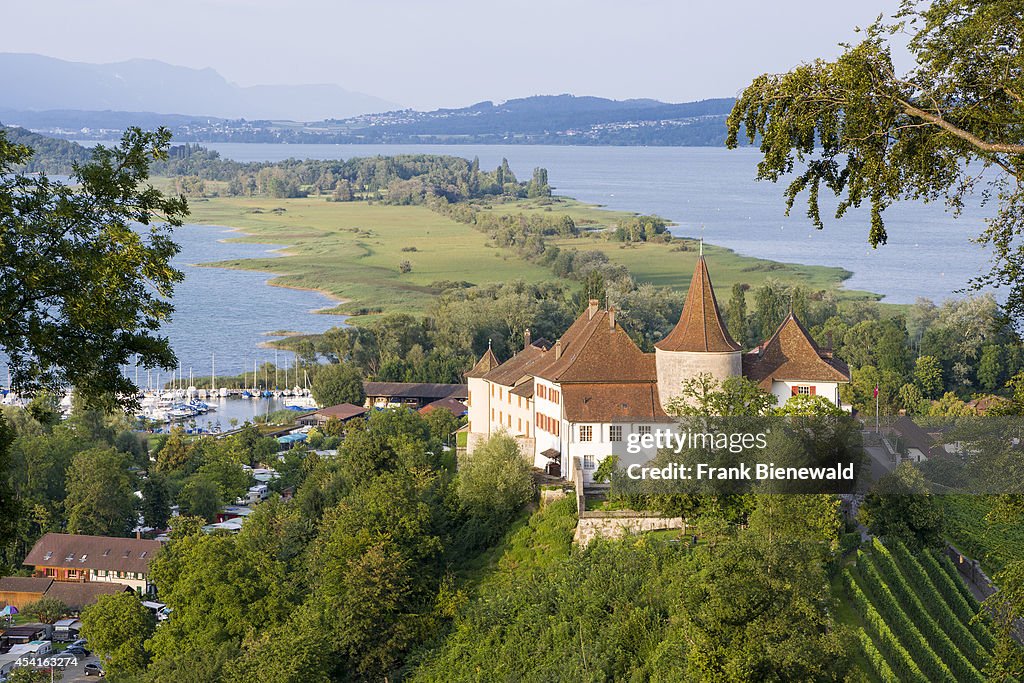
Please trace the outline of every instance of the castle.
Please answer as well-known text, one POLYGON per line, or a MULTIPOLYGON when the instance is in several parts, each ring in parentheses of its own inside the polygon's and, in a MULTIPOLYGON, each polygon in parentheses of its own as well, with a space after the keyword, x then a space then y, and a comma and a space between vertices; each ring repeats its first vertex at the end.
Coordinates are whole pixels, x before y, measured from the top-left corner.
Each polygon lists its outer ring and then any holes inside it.
POLYGON ((597 300, 591 300, 587 309, 553 345, 545 340, 532 341, 527 330, 523 350, 501 364, 489 348, 467 375, 469 400, 468 451, 500 430, 515 437, 524 455, 545 471, 568 475, 574 460, 579 459, 586 483, 602 460, 611 455, 625 455, 628 436, 671 426, 674 421, 665 411, 679 395, 685 381, 706 372, 720 381, 742 375, 777 397, 779 406, 795 395, 822 396, 840 406, 839 386, 851 380, 847 366, 829 352, 818 347, 796 316, 791 312, 770 338, 746 353, 730 335, 719 310, 704 255, 699 257, 679 321, 667 336, 656 344, 654 353, 643 353, 617 323, 614 308, 601 309, 597 300))

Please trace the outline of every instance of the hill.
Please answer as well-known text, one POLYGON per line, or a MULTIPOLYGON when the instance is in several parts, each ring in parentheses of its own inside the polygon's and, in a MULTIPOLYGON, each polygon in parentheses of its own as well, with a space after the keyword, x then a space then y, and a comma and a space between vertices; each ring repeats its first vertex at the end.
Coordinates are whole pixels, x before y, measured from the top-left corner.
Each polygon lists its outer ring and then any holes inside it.
POLYGON ((256 107, 243 119, 134 111, 84 111, 64 108, 35 111, 14 103, 14 97, 0 95, 0 115, 2 119, 48 135, 69 138, 111 139, 129 125, 169 127, 179 142, 259 142, 353 144, 563 144, 580 145, 721 146, 725 140, 725 120, 735 100, 726 98, 674 104, 647 99, 620 100, 563 94, 535 96, 498 103, 488 101, 461 108, 438 109, 433 111, 395 110, 380 113, 343 116, 340 110, 323 120, 311 122, 259 119, 256 107))
POLYGON ((365 94, 346 90, 336 85, 265 85, 242 87, 229 82, 213 69, 194 69, 152 60, 137 59, 107 64, 73 62, 32 54, 0 53, 0 108, 23 111, 68 110, 101 111, 105 110, 200 114, 217 117, 313 120, 334 116, 350 116, 393 108, 396 104, 365 94))

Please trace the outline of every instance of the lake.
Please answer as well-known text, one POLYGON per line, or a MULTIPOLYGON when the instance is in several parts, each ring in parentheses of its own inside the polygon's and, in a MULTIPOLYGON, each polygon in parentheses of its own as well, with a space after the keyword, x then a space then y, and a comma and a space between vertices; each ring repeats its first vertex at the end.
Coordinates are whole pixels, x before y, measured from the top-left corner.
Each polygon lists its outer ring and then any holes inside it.
MULTIPOLYGON (((677 223, 674 234, 699 237, 748 255, 788 262, 842 267, 854 273, 845 286, 881 293, 887 302, 912 303, 916 298, 947 299, 987 266, 987 254, 968 239, 980 231, 984 213, 975 205, 956 219, 939 206, 913 202, 894 207, 887 212, 889 244, 876 250, 867 246, 867 210, 854 211, 843 221, 828 220, 825 231, 814 230, 799 204, 788 219, 784 214, 783 186, 754 181, 758 153, 755 149, 494 145, 294 145, 251 143, 206 143, 207 147, 237 161, 276 161, 291 157, 325 159, 409 153, 447 154, 479 159, 483 167, 494 168, 506 157, 519 178, 528 178, 537 165, 548 169, 555 192, 614 209, 658 214, 677 223)), ((214 351, 218 374, 236 374, 275 357, 272 349, 259 348, 273 331, 321 332, 343 322, 344 317, 314 313, 334 303, 319 293, 266 286, 267 273, 195 267, 197 263, 268 255, 274 246, 224 242, 232 235, 227 228, 186 225, 175 233, 183 251, 175 261, 187 276, 176 292, 174 319, 165 329, 177 353, 186 378, 190 368, 198 375, 209 374, 214 351)), ((289 363, 291 355, 279 353, 281 364, 289 363)), ((823 200, 824 216, 835 206, 823 200)))
MULTIPOLYGON (((235 375, 247 370, 251 375, 254 362, 275 361, 275 350, 259 346, 273 338, 269 333, 285 331, 320 333, 343 323, 345 316, 315 313, 318 309, 334 307, 337 303, 323 294, 267 285, 272 276, 262 272, 203 267, 195 265, 205 262, 242 258, 263 258, 274 255, 275 246, 223 241, 238 234, 225 227, 185 225, 175 231, 175 238, 182 248, 173 263, 185 273, 185 279, 177 286, 174 298, 175 310, 172 321, 163 328, 177 354, 186 385, 190 370, 197 376, 209 376, 215 360, 217 375, 235 375)), ((277 356, 281 368, 292 363, 292 353, 280 352, 277 356)), ((140 383, 146 385, 146 372, 140 369, 140 383)), ((160 381, 169 379, 165 372, 160 381)))
POLYGON ((677 223, 675 234, 697 237, 702 235, 711 243, 729 247, 742 254, 786 262, 842 267, 854 273, 845 286, 881 293, 889 303, 912 303, 916 298, 947 299, 987 266, 988 254, 968 239, 982 230, 984 211, 971 205, 960 218, 953 218, 942 206, 911 202, 893 207, 886 212, 889 243, 876 250, 866 244, 869 224, 866 207, 852 212, 841 221, 830 220, 836 202, 822 199, 826 230, 817 231, 806 217, 804 207, 797 203, 790 218, 784 215, 783 185, 754 181, 759 154, 754 148, 621 147, 501 145, 345 145, 242 143, 203 143, 226 157, 240 161, 277 161, 291 157, 325 159, 409 153, 446 154, 479 159, 483 167, 494 168, 506 157, 519 178, 528 178, 536 166, 546 167, 555 192, 614 209, 658 214, 677 223))

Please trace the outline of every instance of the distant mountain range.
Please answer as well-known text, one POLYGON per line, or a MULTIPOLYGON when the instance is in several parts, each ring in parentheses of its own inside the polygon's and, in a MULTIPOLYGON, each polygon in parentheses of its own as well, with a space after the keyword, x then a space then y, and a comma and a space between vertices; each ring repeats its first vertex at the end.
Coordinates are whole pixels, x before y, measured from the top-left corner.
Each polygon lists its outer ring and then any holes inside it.
POLYGON ((110 139, 132 124, 146 128, 168 126, 178 142, 378 143, 642 145, 708 146, 725 142, 725 120, 735 101, 731 97, 676 104, 649 99, 618 100, 565 94, 529 97, 498 103, 488 101, 461 108, 424 112, 396 108, 387 102, 332 86, 264 86, 241 88, 229 83, 212 69, 188 69, 145 59, 105 65, 74 63, 36 55, 0 54, 0 121, 56 137, 110 139))
POLYGON ((161 61, 138 59, 108 64, 93 64, 67 61, 34 54, 0 53, 0 109, 25 110, 66 110, 183 113, 225 118, 239 118, 313 120, 340 116, 344 117, 397 108, 395 103, 361 93, 346 90, 336 85, 268 85, 241 87, 229 82, 212 69, 195 69, 167 64, 161 61))

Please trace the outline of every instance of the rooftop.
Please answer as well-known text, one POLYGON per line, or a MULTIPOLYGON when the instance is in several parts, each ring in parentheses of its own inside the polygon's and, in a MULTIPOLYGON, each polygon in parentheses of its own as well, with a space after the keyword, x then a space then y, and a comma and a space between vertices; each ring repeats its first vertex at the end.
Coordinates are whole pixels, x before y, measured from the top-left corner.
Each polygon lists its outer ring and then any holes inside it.
POLYGON ((712 352, 719 353, 740 351, 742 347, 732 339, 722 319, 704 257, 700 255, 695 269, 679 321, 667 337, 655 344, 658 350, 673 352, 712 352))
POLYGON ((770 391, 772 380, 789 380, 835 382, 845 383, 850 381, 850 373, 845 363, 833 357, 831 352, 820 349, 792 311, 768 340, 743 356, 743 375, 770 391))
POLYGON ((24 564, 29 566, 122 571, 146 573, 150 562, 162 546, 157 540, 48 533, 40 538, 24 560, 24 564))

